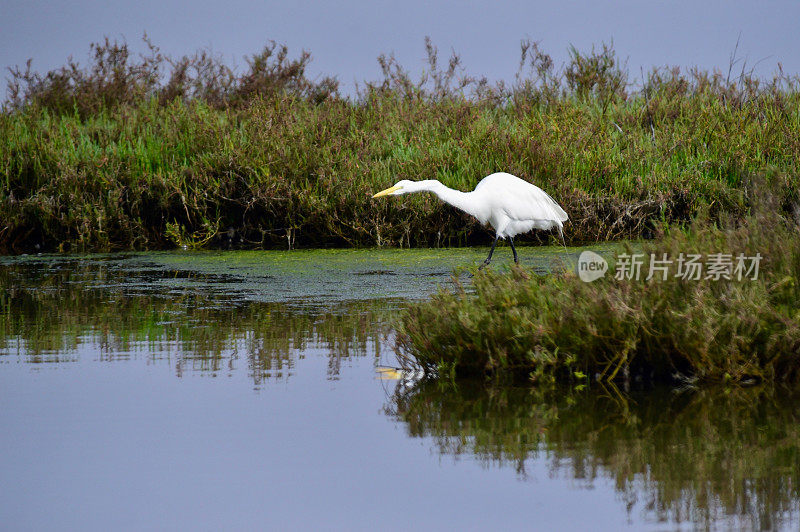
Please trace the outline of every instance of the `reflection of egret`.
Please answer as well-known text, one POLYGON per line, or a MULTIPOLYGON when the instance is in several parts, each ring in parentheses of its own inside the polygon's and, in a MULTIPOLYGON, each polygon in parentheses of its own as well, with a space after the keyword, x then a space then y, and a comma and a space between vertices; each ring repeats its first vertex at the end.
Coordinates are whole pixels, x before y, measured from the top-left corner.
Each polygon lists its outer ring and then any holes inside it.
POLYGON ((448 188, 437 180, 427 180, 419 181, 401 180, 393 186, 374 195, 373 198, 389 195, 397 195, 425 191, 433 192, 443 201, 477 218, 482 225, 488 223, 496 230, 496 236, 487 257, 480 267, 482 268, 489 264, 496 245, 500 238, 508 238, 513 252, 515 263, 519 262, 513 240, 514 236, 536 229, 546 230, 557 228, 563 242, 563 222, 569 219, 567 214, 549 195, 539 188, 513 175, 501 172, 492 174, 482 179, 473 192, 462 192, 448 188))
POLYGON ((403 378, 403 372, 402 368, 386 367, 377 367, 376 371, 380 380, 397 380, 403 378))

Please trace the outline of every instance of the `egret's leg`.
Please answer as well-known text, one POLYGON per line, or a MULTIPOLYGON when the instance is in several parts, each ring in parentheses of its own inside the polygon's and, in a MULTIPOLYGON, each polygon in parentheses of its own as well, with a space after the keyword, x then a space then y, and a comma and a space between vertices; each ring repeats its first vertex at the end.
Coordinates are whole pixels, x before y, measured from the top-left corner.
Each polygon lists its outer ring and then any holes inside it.
POLYGON ((478 269, 480 270, 489 265, 494 251, 500 236, 496 236, 496 237, 492 244, 491 248, 487 257, 484 262, 480 265, 478 269))
POLYGON ((513 238, 514 237, 510 237, 509 240, 510 245, 513 253, 514 261, 516 264, 520 264, 519 263, 517 252, 514 245, 513 238))

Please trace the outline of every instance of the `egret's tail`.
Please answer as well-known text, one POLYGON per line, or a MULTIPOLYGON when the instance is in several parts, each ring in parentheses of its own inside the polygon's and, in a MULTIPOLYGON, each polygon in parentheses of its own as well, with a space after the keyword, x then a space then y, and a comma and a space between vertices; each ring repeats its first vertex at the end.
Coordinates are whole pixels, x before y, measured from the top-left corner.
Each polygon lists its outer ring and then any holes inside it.
POLYGON ((549 195, 543 191, 542 192, 549 201, 551 203, 550 207, 554 214, 553 218, 563 222, 567 221, 569 218, 567 214, 559 204, 549 195))

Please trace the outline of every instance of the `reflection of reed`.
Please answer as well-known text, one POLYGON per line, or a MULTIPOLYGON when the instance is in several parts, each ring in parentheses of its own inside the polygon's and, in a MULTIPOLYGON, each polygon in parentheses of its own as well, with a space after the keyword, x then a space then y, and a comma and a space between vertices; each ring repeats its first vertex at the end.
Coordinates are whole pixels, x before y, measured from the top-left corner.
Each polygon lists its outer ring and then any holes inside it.
POLYGON ((382 317, 387 304, 380 301, 353 301, 330 305, 325 309, 312 307, 300 309, 279 303, 258 303, 222 304, 214 294, 197 291, 166 295, 157 291, 131 290, 124 275, 96 265, 82 266, 77 262, 66 269, 49 269, 46 263, 37 268, 30 265, 0 268, 0 316, 0 354, 17 354, 27 363, 75 361, 81 345, 90 345, 101 360, 110 361, 138 358, 166 361, 174 366, 177 374, 196 371, 213 374, 232 371, 240 358, 245 361, 256 384, 271 377, 285 377, 291 373, 299 353, 312 347, 328 353, 330 375, 338 374, 341 358, 367 355, 370 346, 377 345, 384 326, 382 317))
POLYGON ((676 393, 661 389, 627 395, 610 388, 581 392, 508 387, 494 388, 473 384, 443 385, 439 383, 422 383, 410 390, 399 388, 386 405, 386 413, 405 422, 411 436, 430 437, 441 454, 472 454, 487 464, 512 465, 524 477, 527 459, 547 459, 552 475, 563 474, 590 486, 597 477, 612 478, 629 512, 639 512, 648 518, 684 522, 705 527, 731 520, 738 528, 779 529, 800 519, 800 415, 797 410, 798 393, 765 388, 676 393))

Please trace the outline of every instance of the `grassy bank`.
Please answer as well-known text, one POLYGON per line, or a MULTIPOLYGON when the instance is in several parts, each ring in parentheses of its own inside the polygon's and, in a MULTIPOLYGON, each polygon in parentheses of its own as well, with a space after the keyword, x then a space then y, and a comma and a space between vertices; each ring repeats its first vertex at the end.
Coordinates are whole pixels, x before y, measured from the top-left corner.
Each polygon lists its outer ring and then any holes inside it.
POLYGON ((741 214, 747 209, 740 190, 743 177, 769 167, 797 177, 800 158, 800 87, 795 79, 781 74, 769 83, 741 76, 661 69, 634 82, 609 48, 573 53, 571 61, 559 68, 533 44, 524 43, 520 72, 513 86, 496 85, 462 75, 455 56, 447 68, 438 68, 436 50, 430 45, 428 75, 417 83, 390 57, 380 57, 385 78, 364 85, 357 97, 341 97, 335 79, 309 80, 305 74, 309 54, 292 59, 284 48, 273 45, 249 59, 246 71, 237 74, 205 53, 172 61, 153 48, 150 56, 134 59, 125 46, 108 42, 95 46, 89 66, 72 65, 41 75, 23 70, 14 71, 0 123, 0 253, 51 250, 152 249, 173 247, 398 246, 455 245, 486 241, 486 233, 475 222, 428 196, 373 203, 368 196, 402 178, 437 178, 453 188, 469 189, 491 171, 508 171, 538 184, 556 198, 571 216, 566 238, 574 243, 651 235, 655 220, 686 220, 701 207, 741 214))
POLYGON ((782 206, 767 199, 742 224, 729 221, 716 226, 701 216, 686 230, 674 229, 642 247, 641 278, 614 275, 618 272, 613 263, 605 277, 588 284, 571 272, 542 277, 517 267, 507 274, 487 272, 474 277, 474 293, 442 291, 428 301, 411 305, 403 318, 398 339, 407 363, 443 373, 523 376, 539 381, 562 381, 582 383, 594 380, 613 380, 737 382, 768 381, 800 382, 800 234, 797 216, 781 217, 782 206), (697 254, 704 265, 698 279, 680 275, 679 256, 697 254), (727 254, 729 278, 713 275, 709 265, 714 254, 727 254), (745 257, 761 256, 757 277, 751 270, 752 262, 746 259, 740 280, 735 267, 740 254, 745 257), (654 265, 667 267, 665 272, 655 269, 653 279, 647 280, 652 258, 669 261, 654 265))

